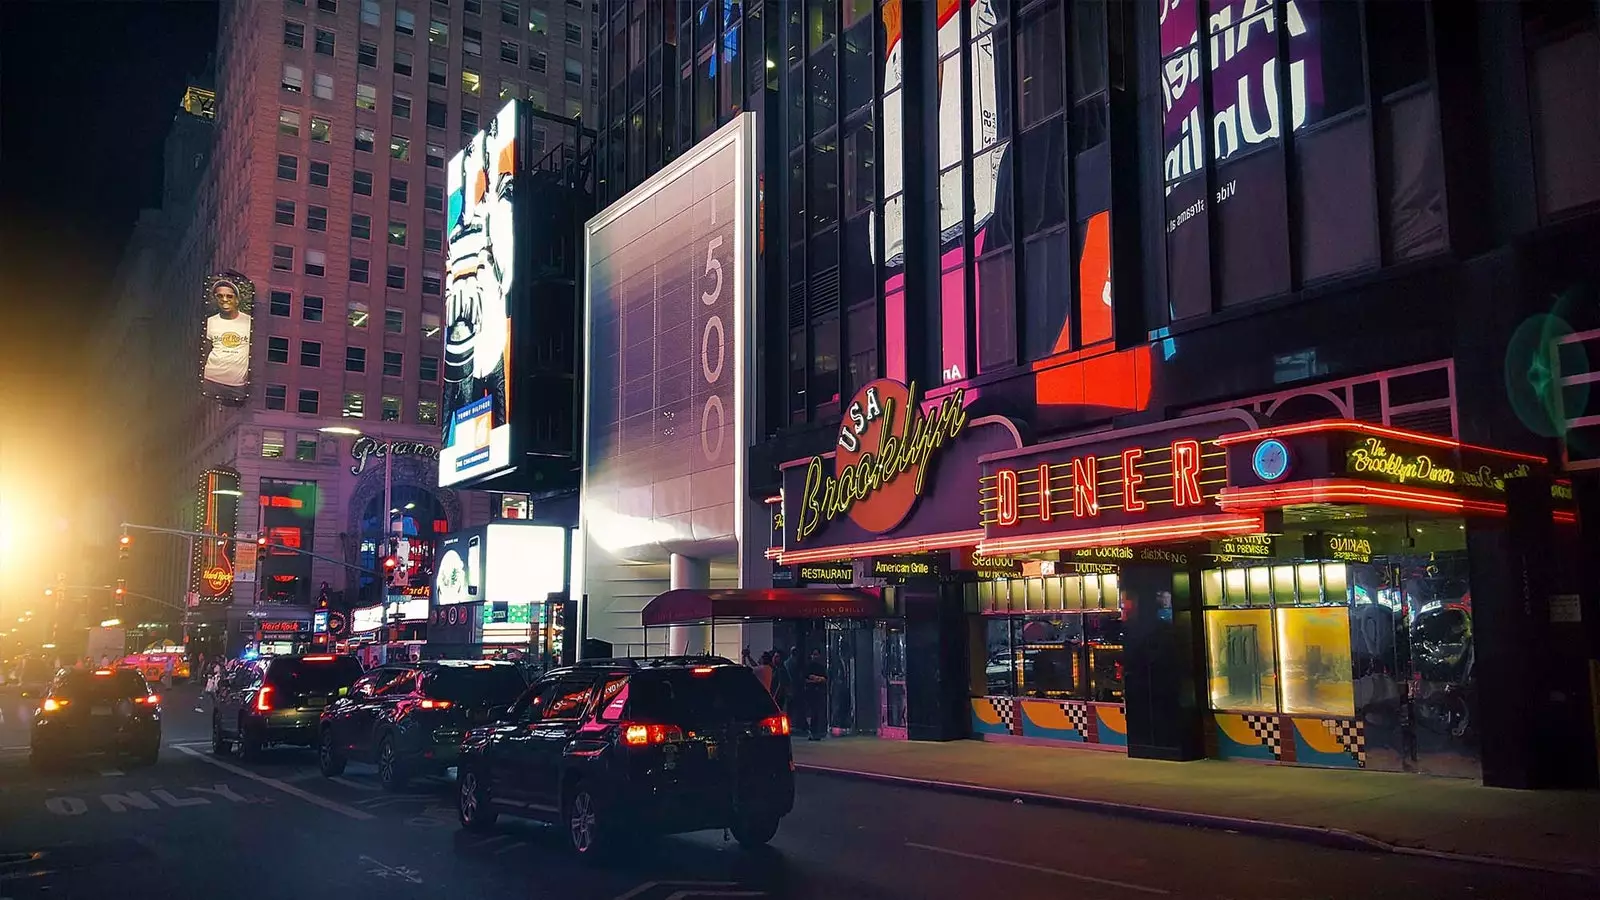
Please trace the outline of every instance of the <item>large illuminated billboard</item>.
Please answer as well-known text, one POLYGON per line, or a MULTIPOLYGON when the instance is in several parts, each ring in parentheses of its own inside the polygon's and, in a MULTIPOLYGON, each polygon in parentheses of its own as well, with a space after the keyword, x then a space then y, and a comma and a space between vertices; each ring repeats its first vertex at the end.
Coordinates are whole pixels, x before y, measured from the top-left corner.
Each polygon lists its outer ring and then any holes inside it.
MULTIPOLYGON (((701 558, 737 553, 743 506, 743 449, 748 444, 748 374, 755 256, 756 138, 754 113, 744 113, 595 217, 586 225, 586 280, 583 517, 586 540, 610 557, 647 561, 678 552, 701 558)), ((590 565, 605 565, 601 556, 587 554, 590 565)))
POLYGON ((448 486, 501 473, 511 465, 512 308, 514 283, 514 184, 518 171, 517 154, 518 106, 513 100, 449 162, 447 169, 445 369, 443 446, 439 468, 440 486, 448 486))
POLYGON ((206 277, 204 292, 204 326, 201 347, 201 387, 204 395, 232 403, 243 403, 249 396, 253 306, 255 287, 251 281, 236 272, 223 272, 206 277))
MULTIPOLYGON (((194 522, 195 530, 205 534, 234 535, 237 528, 241 492, 239 472, 225 469, 212 469, 201 474, 197 488, 194 522)), ((208 539, 193 541, 193 556, 189 589, 195 593, 203 604, 223 605, 232 602, 237 575, 234 564, 235 546, 231 540, 208 539)))

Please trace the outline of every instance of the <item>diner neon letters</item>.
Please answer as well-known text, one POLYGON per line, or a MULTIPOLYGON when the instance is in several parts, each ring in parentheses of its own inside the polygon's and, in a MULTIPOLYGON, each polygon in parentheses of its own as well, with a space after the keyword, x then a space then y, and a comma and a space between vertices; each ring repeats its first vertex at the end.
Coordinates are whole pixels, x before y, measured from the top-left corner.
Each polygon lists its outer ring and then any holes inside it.
POLYGON ((909 472, 914 472, 913 494, 920 497, 931 457, 945 442, 961 433, 967 420, 962 389, 945 396, 931 413, 925 414, 918 408, 914 383, 909 390, 911 413, 905 425, 895 428, 896 405, 893 398, 880 398, 874 389, 868 389, 862 401, 852 402, 839 433, 839 446, 848 452, 861 447, 860 438, 870 424, 882 419, 879 443, 876 452, 868 450, 830 476, 824 475, 822 456, 813 457, 808 464, 796 527, 797 543, 814 534, 823 522, 848 513, 855 504, 871 502, 877 492, 909 472))
POLYGON ((1138 513, 1145 512, 1150 503, 1171 503, 1175 509, 1204 505, 1205 497, 1200 480, 1203 466, 1202 448, 1198 440, 1184 439, 1171 443, 1166 452, 1170 460, 1171 486, 1145 484, 1149 478, 1167 478, 1163 472, 1146 473, 1153 466, 1161 466, 1159 451, 1128 447, 1119 453, 1116 483, 1110 481, 1113 470, 1105 469, 1106 479, 1101 479, 1100 458, 1095 455, 1081 455, 1055 467, 1046 462, 1037 466, 1036 481, 1024 485, 1017 469, 1001 468, 994 472, 994 525, 1015 526, 1025 517, 1047 523, 1068 511, 1055 506, 1051 489, 1051 469, 1066 467, 1071 475, 1071 515, 1078 519, 1094 519, 1104 510, 1138 513), (1038 501, 1033 503, 1024 488, 1038 487, 1038 501), (1147 453, 1157 456, 1154 461, 1146 460, 1147 453), (1036 514, 1022 515, 1025 508, 1036 514))
POLYGON ((1455 485, 1457 473, 1454 469, 1437 465, 1426 454, 1408 455, 1392 453, 1379 438, 1367 438, 1359 445, 1349 450, 1347 460, 1349 469, 1352 473, 1376 476, 1402 484, 1415 481, 1438 485, 1455 485))

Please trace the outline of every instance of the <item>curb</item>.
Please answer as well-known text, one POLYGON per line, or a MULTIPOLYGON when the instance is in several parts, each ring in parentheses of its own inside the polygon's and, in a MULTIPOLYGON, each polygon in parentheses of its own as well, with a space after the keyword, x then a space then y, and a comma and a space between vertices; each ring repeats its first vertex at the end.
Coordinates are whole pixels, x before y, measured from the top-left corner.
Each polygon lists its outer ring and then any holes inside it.
POLYGON ((1170 809, 1142 805, 1001 788, 958 782, 939 781, 796 762, 795 771, 846 780, 866 781, 912 789, 1089 812, 1119 817, 1297 841, 1336 849, 1409 855, 1448 861, 1590 878, 1600 880, 1600 870, 1404 846, 1347 830, 1170 809))

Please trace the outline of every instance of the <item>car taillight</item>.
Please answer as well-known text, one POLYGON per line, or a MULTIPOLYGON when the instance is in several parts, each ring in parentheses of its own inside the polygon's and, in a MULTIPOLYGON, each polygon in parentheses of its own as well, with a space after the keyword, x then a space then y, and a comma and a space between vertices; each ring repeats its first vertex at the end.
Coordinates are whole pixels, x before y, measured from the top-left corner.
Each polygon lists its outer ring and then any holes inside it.
POLYGON ((708 666, 698 666, 691 669, 692 676, 706 676, 711 674, 715 671, 714 667, 708 666))
POLYGON ((786 736, 791 734, 791 724, 788 716, 782 714, 767 718, 758 723, 758 730, 763 734, 777 736, 786 736))
POLYGON ((642 747, 662 744, 670 742, 682 742, 684 732, 677 726, 653 724, 629 724, 623 726, 622 732, 624 743, 629 746, 642 747))
POLYGON ((262 712, 271 711, 273 708, 271 697, 274 688, 269 685, 263 685, 258 692, 255 705, 255 709, 262 712))
POLYGON ((332 661, 336 658, 331 655, 311 655, 302 657, 303 661, 325 662, 332 661))
POLYGON ((423 699, 420 703, 420 708, 428 710, 446 710, 452 707, 452 702, 447 700, 423 699))
POLYGON ((135 702, 149 706, 158 706, 160 702, 160 695, 153 694, 142 697, 138 697, 134 698, 135 702))
POLYGON ((60 698, 50 697, 46 697, 41 704, 41 709, 45 712, 56 712, 69 705, 71 700, 60 698))

